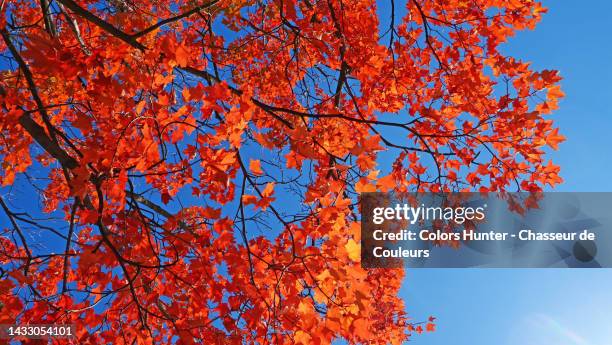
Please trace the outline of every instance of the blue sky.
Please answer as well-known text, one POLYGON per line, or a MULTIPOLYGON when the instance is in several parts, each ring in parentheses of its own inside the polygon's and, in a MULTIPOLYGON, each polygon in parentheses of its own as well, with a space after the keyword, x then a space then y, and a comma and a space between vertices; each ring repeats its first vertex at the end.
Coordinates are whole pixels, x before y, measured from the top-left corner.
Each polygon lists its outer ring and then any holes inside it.
MULTIPOLYGON (((581 270, 577 269, 431 269, 407 271, 401 295, 405 301, 409 314, 417 318, 425 318, 430 314, 438 317, 438 331, 412 339, 415 344, 440 345, 549 345, 612 345, 612 269, 581 270)), ((566 95, 554 117, 567 139, 550 157, 561 167, 565 182, 554 190, 579 192, 590 191, 612 191, 610 141, 612 134, 612 85, 612 48, 611 44, 612 2, 604 0, 591 1, 543 1, 550 10, 534 31, 521 32, 503 47, 505 53, 531 61, 536 69, 559 69, 563 78, 562 86, 566 95)))

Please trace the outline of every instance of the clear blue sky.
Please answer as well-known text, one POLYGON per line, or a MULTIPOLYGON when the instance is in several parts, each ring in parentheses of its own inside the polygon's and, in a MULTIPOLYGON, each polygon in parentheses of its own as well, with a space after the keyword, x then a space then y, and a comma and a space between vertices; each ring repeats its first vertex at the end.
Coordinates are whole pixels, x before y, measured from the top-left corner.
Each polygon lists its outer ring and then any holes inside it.
MULTIPOLYGON (((440 345, 612 345, 612 269, 581 270, 543 269, 460 269, 452 270, 408 270, 401 295, 405 300, 409 314, 417 318, 424 318, 431 314, 438 317, 438 331, 413 338, 414 344, 440 345)), ((555 190, 562 191, 612 191, 612 158, 610 141, 612 137, 612 86, 612 38, 612 0, 591 1, 543 1, 550 10, 535 31, 522 32, 504 46, 504 52, 533 62, 533 66, 539 69, 559 69, 564 78, 562 85, 567 96, 554 116, 567 140, 551 157, 561 166, 565 183, 555 190)))

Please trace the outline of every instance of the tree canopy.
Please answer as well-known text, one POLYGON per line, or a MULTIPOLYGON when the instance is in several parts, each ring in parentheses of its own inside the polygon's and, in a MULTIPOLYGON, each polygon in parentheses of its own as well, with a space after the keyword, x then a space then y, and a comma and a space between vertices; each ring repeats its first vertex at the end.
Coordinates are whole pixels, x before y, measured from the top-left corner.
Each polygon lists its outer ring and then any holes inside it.
POLYGON ((360 264, 358 193, 372 191, 538 191, 561 182, 558 167, 544 157, 564 139, 547 115, 554 111, 561 96, 559 73, 551 70, 535 71, 528 62, 502 54, 499 47, 518 30, 533 29, 546 9, 533 0, 409 0, 405 2, 361 0, 175 0, 6 0, 1 2, 0 142, 3 225, 0 234, 0 324, 75 324, 78 343, 190 343, 327 344, 339 337, 354 343, 400 344, 414 333, 434 330, 433 317, 420 324, 409 317, 398 292, 404 276, 401 269, 363 269, 360 264))

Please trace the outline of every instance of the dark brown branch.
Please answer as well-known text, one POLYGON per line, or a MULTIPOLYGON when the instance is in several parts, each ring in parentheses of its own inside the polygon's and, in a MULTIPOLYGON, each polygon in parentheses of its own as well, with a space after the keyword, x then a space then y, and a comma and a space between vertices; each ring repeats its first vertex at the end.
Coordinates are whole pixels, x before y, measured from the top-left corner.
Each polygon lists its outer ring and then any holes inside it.
POLYGON ((198 12, 202 10, 210 7, 217 3, 220 0, 214 0, 202 5, 197 6, 190 10, 178 15, 162 20, 155 24, 135 34, 131 35, 132 38, 138 38, 143 36, 165 25, 189 16, 198 12))
POLYGON ((6 214, 10 221, 14 229, 17 233, 21 241, 22 241, 23 247, 26 253, 27 257, 26 263, 24 267, 24 275, 28 276, 27 275, 32 259, 32 255, 27 243, 25 236, 22 231, 15 219, 13 214, 8 207, 4 201, 2 197, 0 197, 0 205, 6 214))
POLYGON ((72 169, 78 167, 78 162, 64 151, 54 137, 55 130, 51 124, 45 107, 38 93, 32 73, 12 42, 8 33, 5 28, 1 28, 0 33, 11 53, 17 62, 25 77, 28 87, 37 106, 40 114, 47 127, 50 136, 48 136, 43 127, 34 121, 30 116, 30 112, 25 112, 19 119, 20 125, 31 135, 34 140, 50 154, 59 161, 62 166, 68 169, 72 169))
POLYGON ((48 0, 40 0, 40 6, 43 13, 44 22, 46 31, 52 36, 55 37, 56 35, 56 28, 52 20, 50 12, 50 4, 48 0))
POLYGON ((63 274, 62 293, 65 293, 67 290, 67 282, 69 267, 69 261, 72 236, 73 236, 75 224, 75 218, 76 212, 79 206, 79 199, 77 198, 74 203, 71 210, 69 229, 66 241, 65 253, 63 265, 63 274))
POLYGON ((58 144, 49 138, 45 132, 44 128, 37 123, 28 115, 24 114, 19 118, 19 122, 22 126, 42 148, 52 156, 59 161, 62 166, 68 169, 73 169, 79 166, 78 162, 64 151, 58 144))
POLYGON ((71 17, 65 9, 63 5, 61 3, 57 3, 60 10, 64 16, 67 20, 70 27, 76 37, 79 44, 86 55, 91 55, 91 51, 90 50, 85 43, 81 34, 78 24, 77 20, 71 17))
POLYGON ((349 68, 348 64, 344 61, 344 55, 342 52, 341 57, 342 55, 342 60, 339 77, 334 97, 334 106, 339 107, 341 95, 342 88, 344 84, 346 81, 347 76, 347 72, 349 68))
POLYGON ((418 0, 414 0, 413 2, 419 13, 422 19, 423 23, 426 44, 427 44, 438 63, 440 67, 444 69, 447 72, 449 72, 447 65, 443 63, 431 41, 430 29, 427 15, 425 14, 421 6, 418 2, 418 0))
POLYGON ((112 35, 128 44, 133 47, 143 51, 147 48, 140 43, 133 37, 127 34, 106 21, 100 18, 92 13, 81 7, 75 2, 72 0, 56 0, 60 3, 64 5, 76 14, 92 23, 106 31, 112 35))

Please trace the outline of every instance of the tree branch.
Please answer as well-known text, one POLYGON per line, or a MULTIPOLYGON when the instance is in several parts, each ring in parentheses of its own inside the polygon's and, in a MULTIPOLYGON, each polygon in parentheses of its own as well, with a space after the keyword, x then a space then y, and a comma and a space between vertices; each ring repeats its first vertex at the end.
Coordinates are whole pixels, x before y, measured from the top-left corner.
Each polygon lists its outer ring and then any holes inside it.
POLYGON ((202 5, 197 6, 190 10, 178 15, 162 20, 155 24, 135 34, 131 35, 132 38, 138 38, 143 36, 165 25, 189 16, 198 12, 199 11, 210 7, 217 3, 220 0, 214 0, 202 5))
POLYGON ((45 109, 46 109, 38 93, 32 74, 30 70, 12 42, 8 33, 5 28, 1 28, 0 34, 17 62, 25 77, 28 87, 37 106, 42 118, 46 125, 50 135, 49 137, 43 128, 30 117, 30 112, 26 112, 20 116, 19 121, 20 125, 30 134, 35 141, 62 164, 65 168, 72 169, 78 167, 78 162, 64 151, 53 136, 55 131, 49 120, 49 117, 45 109))
POLYGON ((120 30, 111 24, 83 8, 78 5, 77 3, 72 0, 56 0, 67 7, 76 14, 89 21, 106 31, 112 35, 128 44, 133 47, 143 51, 147 48, 140 43, 133 37, 120 30))

